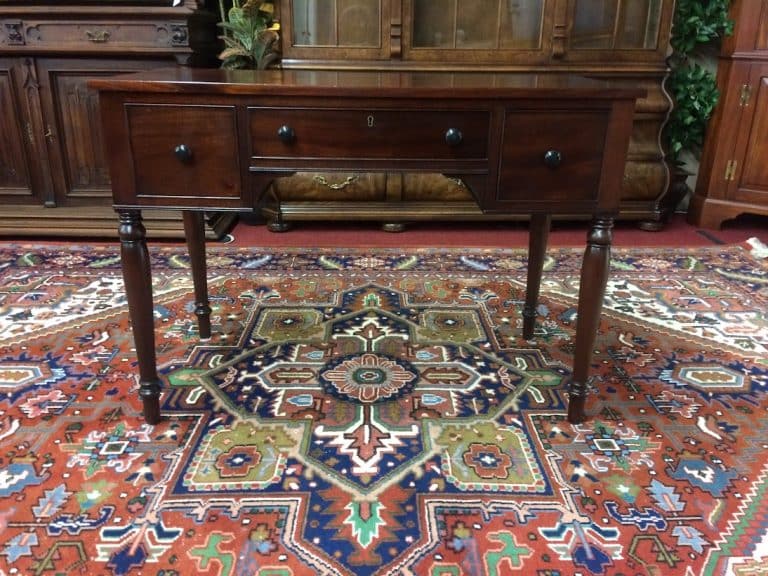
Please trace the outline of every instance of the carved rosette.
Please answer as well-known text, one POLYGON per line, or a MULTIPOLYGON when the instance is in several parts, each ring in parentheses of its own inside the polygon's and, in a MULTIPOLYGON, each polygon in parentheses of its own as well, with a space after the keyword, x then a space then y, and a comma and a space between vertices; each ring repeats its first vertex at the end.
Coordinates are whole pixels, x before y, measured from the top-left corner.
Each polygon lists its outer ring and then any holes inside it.
POLYGON ((2 32, 2 37, 0 37, 0 44, 4 44, 10 46, 21 46, 25 45, 25 41, 23 31, 23 22, 20 20, 12 20, 10 21, 4 21, 1 28, 2 32))

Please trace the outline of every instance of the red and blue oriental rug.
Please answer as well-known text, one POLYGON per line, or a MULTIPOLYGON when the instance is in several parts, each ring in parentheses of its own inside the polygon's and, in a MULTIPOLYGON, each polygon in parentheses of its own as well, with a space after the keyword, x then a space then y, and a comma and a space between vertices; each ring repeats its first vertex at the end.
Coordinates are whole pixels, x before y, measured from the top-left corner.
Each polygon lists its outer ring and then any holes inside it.
POLYGON ((214 337, 198 340, 187 260, 181 247, 153 250, 158 359, 166 385, 161 402, 164 419, 157 427, 145 424, 136 392, 136 370, 116 248, 5 245, 0 255, 0 574, 305 576, 704 575, 765 574, 768 570, 768 265, 743 247, 616 250, 594 357, 595 390, 587 406, 592 419, 576 427, 565 420, 581 250, 552 250, 547 261, 535 341, 520 339, 526 253, 501 250, 281 250, 211 248, 208 254, 214 337))

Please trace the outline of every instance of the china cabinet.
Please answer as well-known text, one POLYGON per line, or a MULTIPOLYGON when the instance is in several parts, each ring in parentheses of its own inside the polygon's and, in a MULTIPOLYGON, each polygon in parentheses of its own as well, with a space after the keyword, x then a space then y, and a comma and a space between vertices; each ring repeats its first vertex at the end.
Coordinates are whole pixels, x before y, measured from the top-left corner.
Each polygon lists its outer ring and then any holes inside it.
POLYGON ((717 228, 725 221, 744 213, 768 215, 768 98, 768 3, 760 0, 738 0, 732 4, 732 16, 735 22, 734 34, 723 41, 718 70, 718 82, 721 98, 707 132, 696 189, 688 213, 690 222, 700 227, 717 228))
MULTIPOLYGON (((381 70, 386 69, 490 72, 499 71, 573 72, 612 80, 616 85, 641 86, 648 94, 638 101, 630 151, 623 184, 621 218, 641 220, 646 228, 660 227, 676 199, 669 194, 669 173, 658 136, 671 104, 663 89, 674 0, 279 0, 277 13, 282 25, 283 68, 381 70)), ((394 173, 379 177, 362 174, 307 174, 278 183, 263 205, 273 229, 281 229, 290 220, 325 218, 362 218, 389 222, 397 228, 397 221, 438 218, 470 219, 481 215, 469 191, 458 181, 431 176, 394 173), (435 186, 443 189, 436 195, 435 186)))
MULTIPOLYGON (((175 64, 203 64, 215 54, 215 16, 196 0, 24 1, 5 1, 0 4, 0 173, 0 235, 39 235, 116 236, 118 222, 112 209, 109 175, 104 156, 96 94, 86 88, 87 79, 175 64)), ((153 236, 179 236, 183 229, 179 215, 157 215, 146 225, 153 236)), ((211 223, 217 230, 226 224, 212 218, 211 223)), ((219 233, 210 229, 209 236, 219 233)))

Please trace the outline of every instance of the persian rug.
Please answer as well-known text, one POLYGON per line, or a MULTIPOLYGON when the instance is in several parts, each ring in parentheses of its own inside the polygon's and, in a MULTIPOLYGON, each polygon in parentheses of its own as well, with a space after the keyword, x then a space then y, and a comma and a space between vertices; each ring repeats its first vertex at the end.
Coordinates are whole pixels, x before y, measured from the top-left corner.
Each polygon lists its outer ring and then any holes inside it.
POLYGON ((589 422, 572 426, 565 419, 581 250, 551 250, 547 259, 535 340, 520 339, 526 256, 523 251, 483 249, 267 250, 214 247, 208 250, 213 337, 198 339, 187 257, 181 247, 152 249, 158 362, 164 382, 161 423, 152 427, 143 421, 117 247, 0 245, 0 574, 334 576, 675 575, 765 574, 768 569, 768 264, 745 247, 614 250, 611 276, 594 355, 594 391, 588 402, 589 422))

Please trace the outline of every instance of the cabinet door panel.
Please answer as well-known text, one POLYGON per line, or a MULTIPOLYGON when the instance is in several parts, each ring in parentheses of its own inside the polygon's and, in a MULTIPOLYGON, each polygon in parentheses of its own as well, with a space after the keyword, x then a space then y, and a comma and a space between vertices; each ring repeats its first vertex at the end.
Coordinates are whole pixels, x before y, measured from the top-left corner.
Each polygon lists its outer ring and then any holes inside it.
POLYGON ((665 39, 668 37, 674 3, 670 0, 574 0, 570 5, 572 25, 569 34, 567 57, 572 60, 593 59, 643 60, 648 58, 648 53, 657 53, 661 58, 665 55, 667 48, 665 39))
POLYGON ((751 203, 765 203, 768 198, 768 127, 768 64, 755 64, 752 69, 749 83, 752 88, 751 114, 746 114, 742 117, 743 123, 739 131, 740 135, 736 149, 736 158, 744 158, 744 164, 735 190, 731 199, 751 203))
POLYGON ((439 3, 432 0, 413 0, 413 46, 422 48, 483 49, 487 50, 502 49, 537 49, 541 43, 541 21, 543 6, 543 0, 528 0, 524 2, 510 2, 506 0, 445 0, 439 3))
POLYGON ((0 136, 0 183, 0 196, 3 200, 12 202, 21 200, 28 201, 33 194, 33 189, 29 167, 29 158, 25 144, 25 128, 26 124, 19 100, 20 90, 13 73, 12 61, 0 59, 0 136))
POLYGON ((545 22, 550 22, 554 3, 543 0, 409 0, 405 2, 406 24, 406 59, 421 60, 489 62, 508 62, 515 59, 545 58, 549 40, 544 33, 545 22))
POLYGON ((572 33, 572 47, 590 49, 610 49, 617 48, 640 49, 655 49, 658 44, 658 36, 662 5, 660 0, 635 0, 631 2, 617 2, 613 0, 576 0, 574 11, 574 25, 572 33))
POLYGON ((758 50, 768 50, 768 5, 764 2, 762 6, 762 10, 759 19, 759 27, 756 45, 755 48, 758 50))
POLYGON ((389 27, 390 19, 390 0, 283 0, 280 4, 283 27, 287 32, 284 38, 283 48, 285 59, 300 58, 381 59, 390 57, 389 27))
POLYGON ((100 203, 106 205, 111 203, 111 191, 108 167, 104 154, 97 94, 87 88, 86 82, 91 78, 141 70, 168 64, 160 61, 49 59, 38 59, 38 75, 43 88, 42 93, 47 121, 44 134, 49 148, 54 179, 56 204, 62 206, 100 203))

